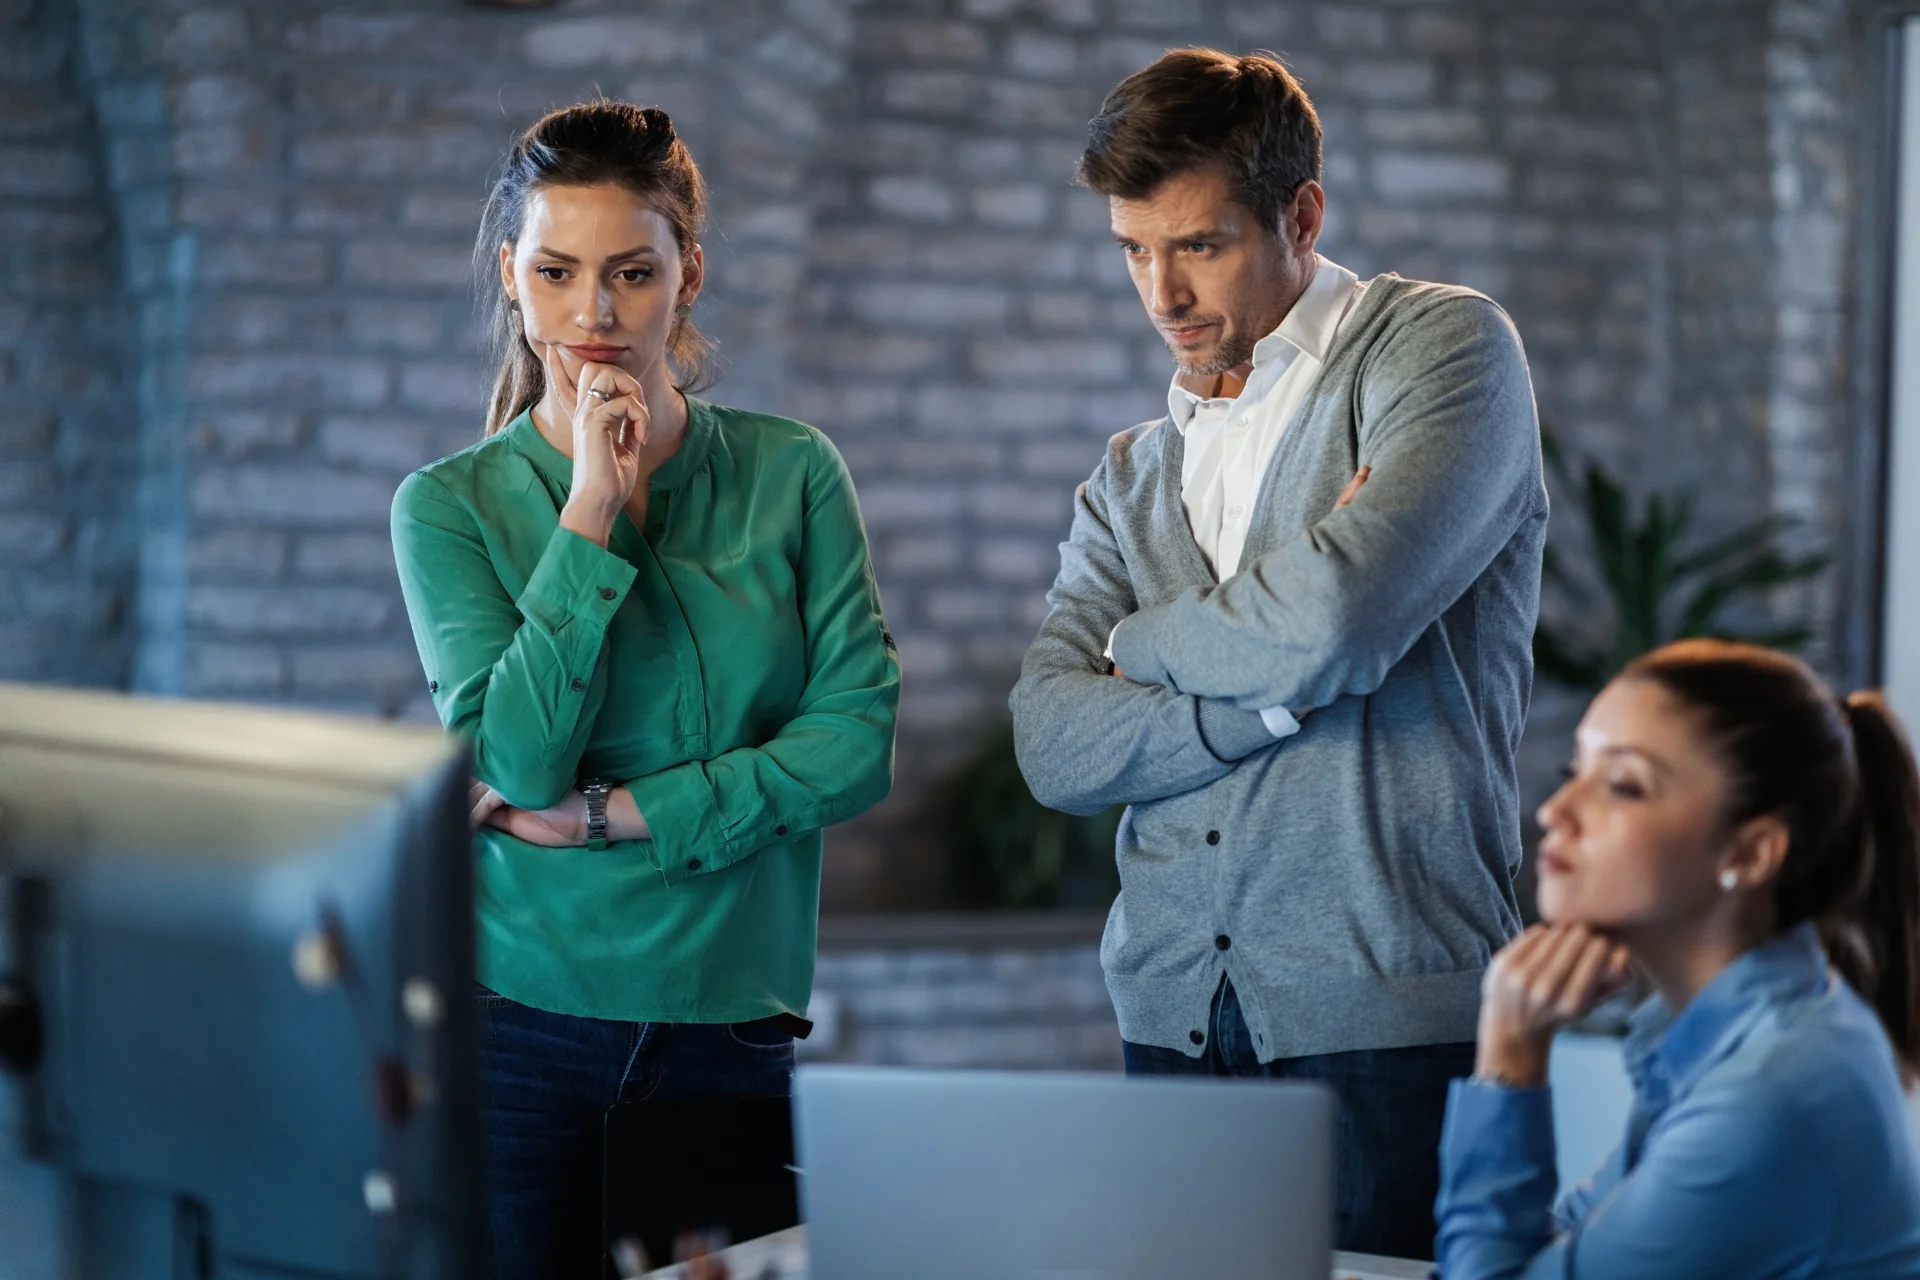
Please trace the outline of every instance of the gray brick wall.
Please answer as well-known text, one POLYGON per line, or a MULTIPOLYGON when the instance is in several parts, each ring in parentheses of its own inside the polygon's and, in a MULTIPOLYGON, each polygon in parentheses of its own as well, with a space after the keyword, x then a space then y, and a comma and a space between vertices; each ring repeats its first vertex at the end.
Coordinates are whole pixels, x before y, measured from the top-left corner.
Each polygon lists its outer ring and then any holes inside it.
MULTIPOLYGON (((1857 181, 1849 162, 1864 113, 1849 100, 1866 78, 1858 60, 1866 44, 1856 32, 1857 14, 1847 0, 1778 0, 1772 11, 1767 122, 1772 175, 1775 328, 1765 436, 1773 509, 1802 519, 1812 538, 1835 540, 1848 528, 1849 498, 1870 490, 1851 487, 1850 396, 1849 345, 1855 298, 1853 214, 1857 181)), ((1794 594, 1791 604, 1821 618, 1846 617, 1848 574, 1835 573, 1794 594)), ((1822 637, 1817 656, 1838 672, 1857 664, 1865 637, 1832 625, 1822 637)))
POLYGON ((1692 473, 1711 465, 1722 480, 1707 497, 1730 517, 1766 488, 1765 447, 1767 395, 1774 332, 1772 308, 1763 305, 1772 248, 1772 173, 1767 126, 1769 6, 1726 0, 1690 0, 1673 6, 1669 23, 1675 162, 1670 182, 1671 346, 1674 370, 1668 407, 1684 452, 1675 460, 1692 473))
POLYGON ((802 1059, 921 1067, 1115 1070, 1121 1066, 1121 1038, 1098 958, 1099 914, 971 915, 843 918, 825 925, 809 1016, 816 1024, 814 1034, 798 1046, 802 1059))
POLYGON ((827 951, 820 958, 809 1016, 817 1022, 816 1034, 800 1046, 802 1059, 916 1067, 1115 1070, 1121 1066, 1121 1039, 1094 943, 1031 948, 1005 944, 989 949, 897 945, 853 951, 827 951))
POLYGON ((112 202, 106 199, 102 141, 72 10, 65 5, 12 0, 0 4, 0 402, 0 583, 0 678, 124 685, 130 654, 132 524, 126 520, 142 449, 141 420, 126 369, 128 333, 120 306, 120 247, 112 202))
MULTIPOLYGON (((1700 477, 1714 523, 1778 506, 1830 527, 1843 506, 1851 175, 1845 145, 1857 0, 1524 0, 1497 7, 1482 0, 760 0, 572 1, 524 14, 434 0, 0 0, 1 190, 7 227, 39 228, 48 251, 22 260, 10 235, 0 295, 0 383, 10 467, 0 478, 0 672, 422 717, 428 713, 388 556, 386 499, 404 472, 474 438, 485 391, 465 264, 489 170, 512 133, 540 110, 599 90, 667 106, 706 167, 716 200, 702 322, 724 342, 723 399, 809 418, 841 444, 856 474, 907 675, 897 796, 830 841, 829 903, 925 902, 939 879, 925 812, 929 788, 996 715, 1041 608, 1071 499, 1108 433, 1158 412, 1168 367, 1108 239, 1102 202, 1068 183, 1087 119, 1110 84, 1175 43, 1278 49, 1316 95, 1327 129, 1328 253, 1354 268, 1475 284, 1509 307, 1526 339, 1544 415, 1584 446, 1646 480, 1700 477), (117 354, 76 373, 68 333, 117 354)), ((1547 697, 1526 757, 1532 792, 1563 749, 1567 704, 1547 697)), ((1812 598, 1847 653, 1832 592, 1812 598)))
POLYGON ((404 473, 475 438, 486 388, 469 293, 468 248, 489 173, 512 134, 542 109, 602 91, 667 104, 716 179, 715 220, 707 243, 715 286, 702 317, 727 343, 732 398, 776 404, 784 378, 784 323, 807 217, 796 197, 820 119, 809 102, 836 75, 852 28, 837 0, 740 3, 727 12, 753 39, 735 39, 698 0, 653 6, 642 16, 617 3, 528 16, 430 3, 164 5, 78 0, 114 202, 126 226, 124 298, 139 330, 131 369, 147 441, 140 508, 136 687, 161 692, 280 700, 388 715, 429 716, 384 537, 389 496, 404 473))

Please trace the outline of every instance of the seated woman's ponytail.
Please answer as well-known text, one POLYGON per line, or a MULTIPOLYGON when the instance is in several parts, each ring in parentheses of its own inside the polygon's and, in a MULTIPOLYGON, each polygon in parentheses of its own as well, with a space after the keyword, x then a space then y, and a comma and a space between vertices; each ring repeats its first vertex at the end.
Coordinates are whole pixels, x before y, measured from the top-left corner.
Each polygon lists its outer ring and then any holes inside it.
POLYGON ((1872 866, 1861 896, 1825 922, 1830 954, 1835 966, 1875 1008, 1909 1073, 1920 1066, 1920 778, 1908 739, 1882 693, 1863 690, 1845 700, 1860 783, 1862 834, 1872 866))

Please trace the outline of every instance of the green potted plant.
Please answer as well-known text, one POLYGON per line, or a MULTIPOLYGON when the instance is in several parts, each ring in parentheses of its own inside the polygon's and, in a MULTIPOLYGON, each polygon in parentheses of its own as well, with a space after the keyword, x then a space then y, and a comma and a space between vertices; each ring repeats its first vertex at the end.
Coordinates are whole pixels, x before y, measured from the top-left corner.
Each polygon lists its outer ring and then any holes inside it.
POLYGON ((1798 653, 1815 634, 1809 621, 1800 617, 1756 630, 1742 630, 1728 616, 1740 606, 1763 604, 1771 592, 1816 578, 1831 562, 1824 549, 1795 554, 1781 548, 1781 539, 1800 525, 1793 517, 1775 514, 1750 522, 1720 537, 1702 541, 1694 533, 1694 498, 1682 490, 1657 490, 1636 502, 1623 481, 1589 458, 1577 472, 1554 433, 1543 433, 1545 459, 1561 499, 1554 528, 1566 520, 1582 534, 1575 553, 1550 534, 1543 564, 1543 608, 1532 646, 1539 674, 1574 690, 1594 693, 1633 658, 1674 640, 1704 636, 1747 641, 1798 653))
POLYGON ((1114 856, 1115 834, 1124 806, 1115 806, 1089 818, 1047 809, 1034 798, 1017 764, 1011 723, 997 723, 937 793, 934 806, 947 844, 950 894, 968 905, 1022 908, 1104 907, 1110 904, 1120 889, 1114 856))

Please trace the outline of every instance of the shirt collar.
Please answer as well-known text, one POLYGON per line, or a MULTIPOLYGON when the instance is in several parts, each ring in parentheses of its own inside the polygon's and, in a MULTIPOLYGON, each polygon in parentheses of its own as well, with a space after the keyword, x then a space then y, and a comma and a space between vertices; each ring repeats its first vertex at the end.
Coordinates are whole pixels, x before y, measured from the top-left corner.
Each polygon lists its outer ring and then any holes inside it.
MULTIPOLYGON (((1289 363, 1295 354, 1304 353, 1324 361, 1359 280, 1354 272, 1316 254, 1316 269, 1306 289, 1277 326, 1254 346, 1252 363, 1256 372, 1277 358, 1289 363)), ((1179 385, 1177 371, 1170 383, 1167 406, 1175 428, 1184 434, 1197 409, 1206 400, 1179 385)))
MULTIPOLYGON (((712 405, 687 395, 688 417, 687 433, 679 449, 651 475, 648 490, 658 492, 677 489, 700 468, 710 450, 715 429, 712 405)), ((543 436, 534 422, 529 408, 502 430, 544 477, 565 491, 571 486, 572 460, 543 436)))
POLYGON ((1711 1066, 1732 1049, 1759 1015, 1777 1003, 1822 992, 1830 980, 1827 958, 1814 925, 1807 922, 1768 943, 1744 953, 1719 974, 1675 1017, 1659 995, 1651 998, 1632 1014, 1625 1050, 1629 1070, 1641 1095, 1656 1093, 1662 1103, 1687 1090, 1711 1066))

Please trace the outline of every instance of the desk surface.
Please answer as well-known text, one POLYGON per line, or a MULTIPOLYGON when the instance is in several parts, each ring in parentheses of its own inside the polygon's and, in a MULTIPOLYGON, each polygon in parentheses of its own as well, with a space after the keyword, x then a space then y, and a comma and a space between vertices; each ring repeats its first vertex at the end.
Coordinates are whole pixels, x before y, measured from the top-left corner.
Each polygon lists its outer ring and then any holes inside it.
MULTIPOLYGON (((732 1247, 719 1256, 727 1263, 729 1280, 807 1280, 806 1228, 802 1226, 732 1247)), ((1335 1253, 1331 1280, 1427 1280, 1433 1264, 1358 1254, 1335 1253)), ((686 1280, 687 1268, 681 1264, 650 1272, 644 1280, 686 1280)))

